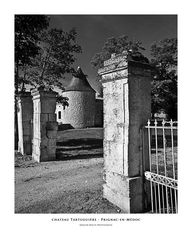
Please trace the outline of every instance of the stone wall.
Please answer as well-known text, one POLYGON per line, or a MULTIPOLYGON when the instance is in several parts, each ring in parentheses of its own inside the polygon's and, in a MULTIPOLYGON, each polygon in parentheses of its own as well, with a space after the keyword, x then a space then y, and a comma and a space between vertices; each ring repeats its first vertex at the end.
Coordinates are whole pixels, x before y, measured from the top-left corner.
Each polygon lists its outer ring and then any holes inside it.
POLYGON ((65 124, 69 124, 74 128, 81 128, 92 127, 94 126, 95 106, 95 93, 90 91, 67 91, 69 92, 64 92, 64 96, 69 98, 69 106, 65 108, 64 112, 63 123, 65 124))
POLYGON ((65 106, 63 109, 63 105, 59 103, 56 104, 56 117, 58 124, 66 124, 74 128, 98 127, 103 127, 103 100, 104 99, 100 98, 93 99, 93 94, 92 92, 80 94, 76 91, 74 95, 72 92, 67 92, 63 94, 65 95, 63 96, 68 96, 71 100, 69 100, 70 107, 65 106), (59 116, 59 111, 60 113, 60 119, 59 116), (82 106, 80 105, 85 104, 82 106))
POLYGON ((57 93, 52 91, 51 92, 40 90, 36 90, 36 89, 32 91, 33 99, 33 147, 32 158, 36 161, 40 162, 44 161, 48 161, 55 160, 56 156, 56 147, 57 131, 58 125, 56 121, 55 108, 56 110, 56 97, 57 93))

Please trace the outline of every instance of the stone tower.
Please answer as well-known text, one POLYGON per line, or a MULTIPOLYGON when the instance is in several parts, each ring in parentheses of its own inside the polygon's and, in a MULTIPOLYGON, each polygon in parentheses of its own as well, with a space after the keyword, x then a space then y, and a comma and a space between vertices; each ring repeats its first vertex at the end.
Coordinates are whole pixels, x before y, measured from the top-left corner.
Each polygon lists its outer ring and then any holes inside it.
POLYGON ((63 96, 67 97, 69 100, 69 106, 65 108, 64 112, 63 121, 64 124, 69 124, 74 128, 81 128, 92 127, 94 126, 95 110, 95 92, 88 82, 86 76, 82 71, 80 67, 78 67, 76 72, 73 76, 70 83, 63 94, 63 96))

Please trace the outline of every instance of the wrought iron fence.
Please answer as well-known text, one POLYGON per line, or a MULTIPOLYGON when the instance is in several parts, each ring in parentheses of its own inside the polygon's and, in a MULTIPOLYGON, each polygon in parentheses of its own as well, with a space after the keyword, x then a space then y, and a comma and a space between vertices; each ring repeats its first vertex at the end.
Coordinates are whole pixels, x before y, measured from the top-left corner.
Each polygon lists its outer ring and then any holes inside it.
POLYGON ((177 155, 177 122, 172 121, 156 121, 158 120, 152 121, 149 120, 145 129, 147 129, 148 145, 149 165, 149 169, 145 170, 144 174, 146 180, 150 182, 151 213, 178 213, 178 185, 177 162, 178 164, 177 155))

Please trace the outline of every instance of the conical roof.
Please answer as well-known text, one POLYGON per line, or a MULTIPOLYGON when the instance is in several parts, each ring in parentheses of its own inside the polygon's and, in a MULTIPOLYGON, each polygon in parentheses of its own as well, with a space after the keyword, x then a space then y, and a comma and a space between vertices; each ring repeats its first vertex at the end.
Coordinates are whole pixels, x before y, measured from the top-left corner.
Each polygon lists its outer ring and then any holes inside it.
POLYGON ((87 79, 85 74, 82 71, 80 67, 78 67, 76 72, 73 76, 70 83, 69 84, 65 89, 65 91, 92 91, 96 92, 95 91, 90 85, 87 79))

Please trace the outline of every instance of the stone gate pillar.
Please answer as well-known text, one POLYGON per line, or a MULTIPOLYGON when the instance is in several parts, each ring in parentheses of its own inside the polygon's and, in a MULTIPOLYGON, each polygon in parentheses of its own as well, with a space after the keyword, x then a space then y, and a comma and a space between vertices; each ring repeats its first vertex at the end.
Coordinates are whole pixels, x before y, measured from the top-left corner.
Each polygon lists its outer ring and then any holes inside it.
POLYGON ((143 179, 141 152, 140 130, 143 125, 145 125, 151 114, 151 92, 150 87, 151 73, 149 65, 134 61, 127 55, 127 51, 117 55, 112 54, 110 59, 104 62, 104 67, 98 71, 102 78, 104 105, 104 156, 105 174, 106 182, 103 187, 103 193, 104 197, 119 207, 124 211, 128 213, 138 213, 143 211, 144 204, 143 179))
POLYGON ((34 160, 39 162, 55 160, 56 156, 56 147, 57 131, 58 125, 56 121, 56 116, 55 112, 56 106, 56 97, 57 93, 53 91, 45 91, 40 88, 39 89, 35 89, 32 91, 33 101, 34 112, 33 115, 33 144, 32 157, 34 160))
POLYGON ((18 100, 18 109, 17 113, 18 119, 18 132, 19 138, 18 147, 18 151, 23 154, 31 155, 32 153, 32 126, 33 110, 33 106, 32 97, 30 92, 22 92, 20 93, 19 93, 17 98, 18 100))

